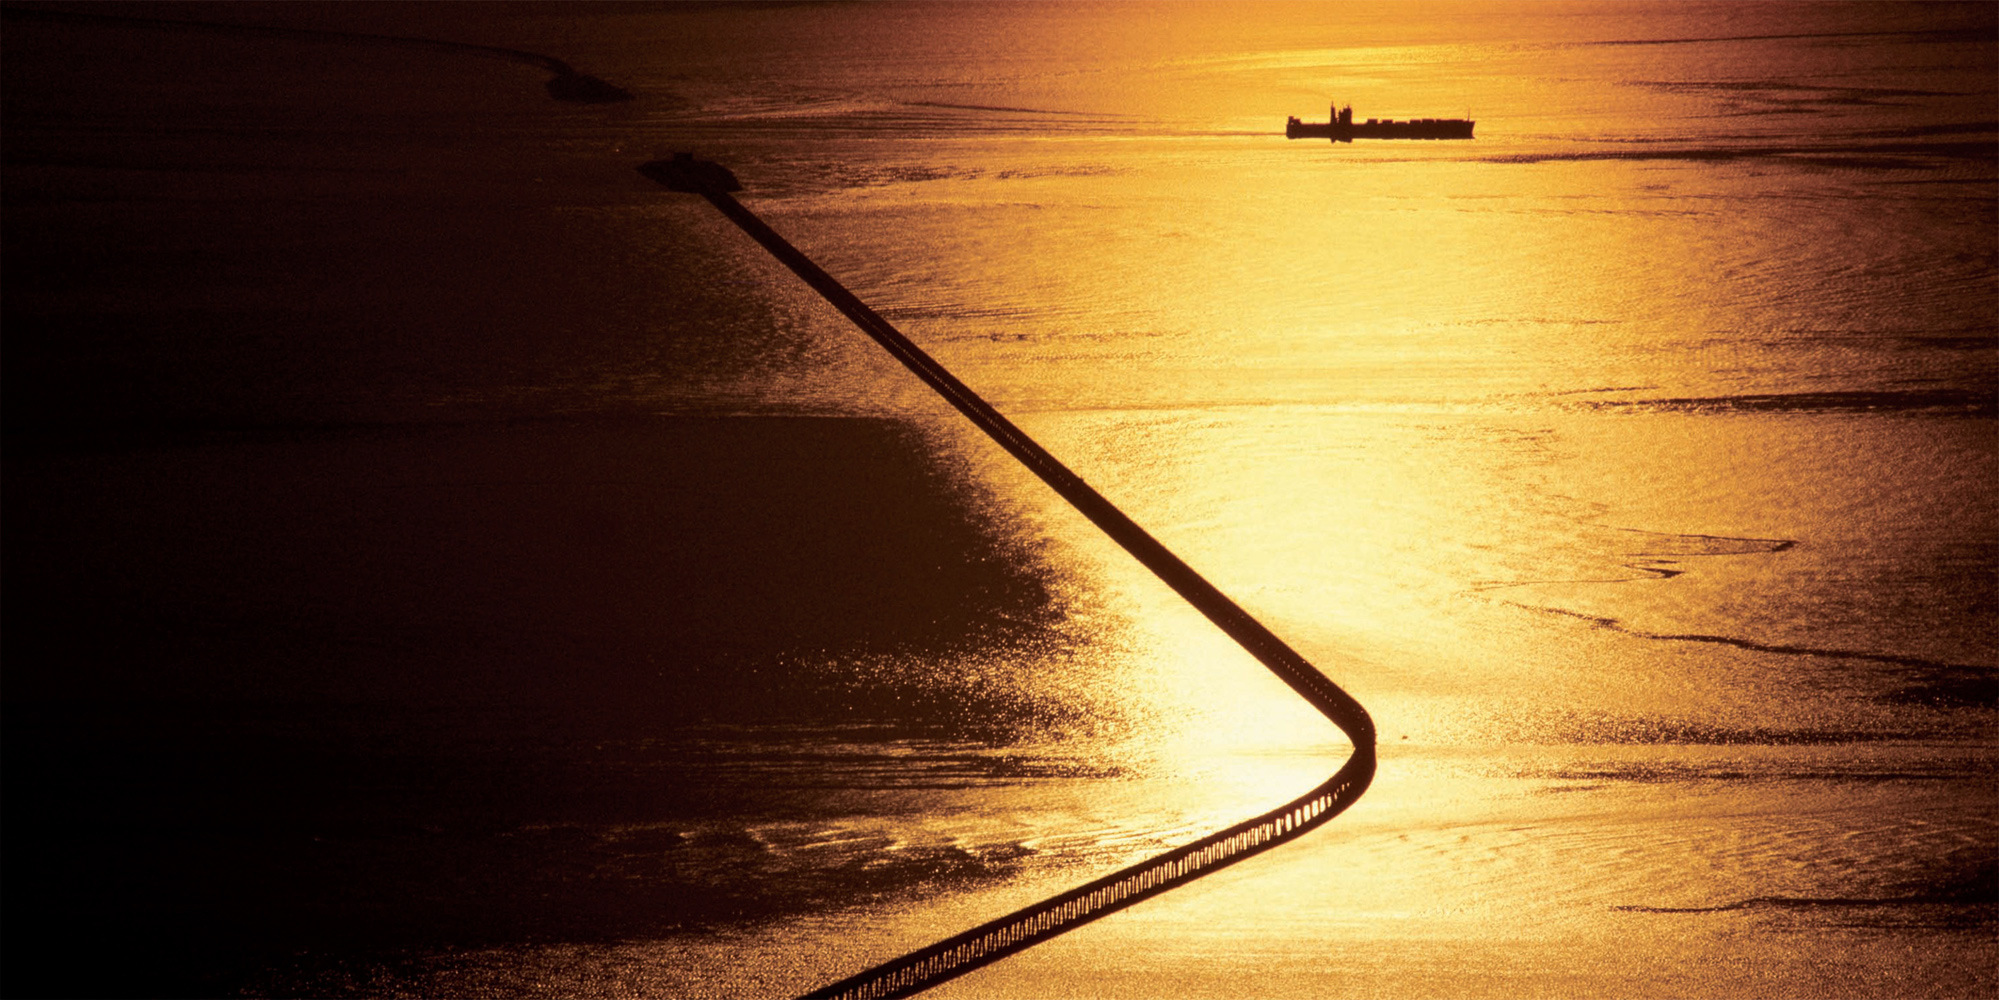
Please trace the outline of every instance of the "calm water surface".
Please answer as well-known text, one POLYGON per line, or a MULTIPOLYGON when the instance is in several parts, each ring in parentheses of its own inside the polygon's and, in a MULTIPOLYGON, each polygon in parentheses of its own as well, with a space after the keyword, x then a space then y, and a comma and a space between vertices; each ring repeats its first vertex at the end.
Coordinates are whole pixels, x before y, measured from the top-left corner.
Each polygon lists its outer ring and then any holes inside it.
MULTIPOLYGON (((387 68, 332 75, 326 134, 368 136, 335 164, 393 161, 396 178, 300 176, 317 197, 361 202, 409 184, 540 228, 491 227, 528 284, 578 278, 590 302, 476 336, 477 294, 372 291, 365 234, 325 292, 354 313, 422 317, 443 347, 423 366, 377 344, 319 354, 293 394, 196 387, 224 418, 374 421, 851 418, 899 443, 862 465, 841 436, 803 444, 845 471, 788 473, 771 523, 824 517, 815 482, 862 508, 878 488, 964 530, 904 539, 910 565, 959 560, 928 609, 883 634, 802 625, 673 690, 674 711, 563 751, 564 781, 638 772, 668 791, 632 809, 551 800, 478 835, 575 844, 575 879, 654 883, 686 913, 606 930, 316 950, 238 976, 254 992, 758 995, 806 989, 1274 805, 1330 774, 1347 750, 1322 719, 871 348, 702 204, 646 189, 630 166, 687 147, 732 166, 753 208, 1368 706, 1384 735, 1381 775, 1357 808, 1308 840, 952 984, 953 995, 1969 994, 1995 989, 1995 679, 1999 666, 1999 397, 1999 33, 1989 6, 1081 6, 1077 5, 598 9, 583 15, 419 10, 393 26, 368 13, 313 11, 296 23, 477 41, 555 53, 641 94, 628 107, 518 111, 466 67, 407 107, 367 100, 387 68), (1367 117, 1476 117, 1472 143, 1285 141, 1285 115, 1322 120, 1332 99, 1367 117), (412 124, 439 113, 468 123, 435 136, 412 124)), ((416 453, 344 466, 366 494, 491 487, 490 468, 416 453)), ((848 556, 803 540, 745 565, 839 592, 848 556)), ((282 137, 244 132, 204 155, 298 168, 282 137)), ((618 655, 680 656, 666 627, 618 655)), ((672 517, 737 516, 679 493, 672 517)), ((219 297, 272 281, 247 261, 219 297)), ((584 461, 551 474, 573 487, 605 473, 584 461)), ((568 670, 558 643, 523 660, 568 670)), ((315 54, 336 65, 416 56, 315 54)), ((51 125, 50 146, 92 140, 51 125)))

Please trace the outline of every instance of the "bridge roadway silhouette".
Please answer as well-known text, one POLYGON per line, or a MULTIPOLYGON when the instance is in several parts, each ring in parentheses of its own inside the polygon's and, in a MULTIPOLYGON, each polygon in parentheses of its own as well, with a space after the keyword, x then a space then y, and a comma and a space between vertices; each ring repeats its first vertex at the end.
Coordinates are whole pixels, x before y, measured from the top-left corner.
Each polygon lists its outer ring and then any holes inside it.
POLYGON ((805 997, 856 1000, 907 996, 973 970, 1298 837, 1333 818, 1359 798, 1372 779, 1376 764, 1376 733, 1369 714, 1352 697, 1169 550, 732 196, 741 184, 724 166, 681 153, 639 166, 639 172, 672 190, 701 195, 939 394, 1329 719, 1353 743, 1353 754, 1328 780, 1283 806, 808 993, 805 997))

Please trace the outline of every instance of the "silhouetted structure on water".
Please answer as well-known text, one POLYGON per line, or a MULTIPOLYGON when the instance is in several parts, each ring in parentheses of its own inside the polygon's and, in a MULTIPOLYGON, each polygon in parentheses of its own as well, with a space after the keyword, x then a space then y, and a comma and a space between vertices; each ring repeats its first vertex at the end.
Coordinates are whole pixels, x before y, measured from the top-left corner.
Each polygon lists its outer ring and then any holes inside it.
POLYGON ((1350 142, 1357 138, 1402 139, 1472 139, 1475 121, 1467 119, 1418 119, 1405 121, 1368 119, 1357 125, 1353 120, 1353 111, 1350 105, 1344 109, 1333 104, 1327 123, 1307 123, 1294 116, 1288 118, 1285 133, 1288 139, 1324 137, 1337 142, 1350 142))

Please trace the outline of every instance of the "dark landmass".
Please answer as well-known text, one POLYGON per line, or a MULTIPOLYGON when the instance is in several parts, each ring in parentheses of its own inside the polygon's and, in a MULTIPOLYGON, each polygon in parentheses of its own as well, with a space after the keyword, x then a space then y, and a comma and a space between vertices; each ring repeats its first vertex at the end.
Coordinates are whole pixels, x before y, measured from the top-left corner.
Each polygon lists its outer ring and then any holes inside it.
MULTIPOLYGON (((323 957, 534 940, 608 940, 856 900, 883 889, 981 870, 971 859, 912 855, 900 866, 791 872, 779 883, 757 878, 758 849, 689 835, 711 816, 751 822, 759 809, 804 822, 827 811, 810 786, 744 788, 698 748, 731 727, 986 737, 1037 712, 1033 693, 992 679, 939 683, 954 662, 1044 655, 1059 611, 1028 552, 982 523, 909 432, 885 421, 733 418, 352 432, 304 439, 9 458, 5 500, 5 913, 10 994, 203 995, 242 987, 261 969, 323 957), (867 672, 866 660, 886 654, 936 665, 931 671, 867 672)), ((779 786, 812 770, 775 761, 758 771, 779 786)))
MULTIPOLYGON (((1005 741, 1011 729, 1049 724, 1055 702, 995 665, 1060 655, 1065 612, 1041 553, 919 433, 877 405, 865 343, 825 337, 750 245, 664 197, 591 137, 622 105, 558 106, 506 62, 379 44, 336 45, 79 19, 9 18, 4 38, 0 331, 5 333, 1 734, 5 803, 0 991, 8 995, 221 995, 313 970, 483 944, 617 940, 867 899, 869 893, 1002 870, 1006 860, 917 851, 865 869, 830 858, 784 871, 741 828, 774 813, 808 823, 837 809, 809 777, 830 767, 876 768, 891 781, 986 781, 1004 761, 933 754, 916 768, 856 753, 906 739, 1005 741), (741 747, 775 747, 743 776, 741 747)), ((246 7, 245 18, 340 21, 344 7, 246 7)), ((591 83, 558 74, 558 84, 588 99, 591 83)))

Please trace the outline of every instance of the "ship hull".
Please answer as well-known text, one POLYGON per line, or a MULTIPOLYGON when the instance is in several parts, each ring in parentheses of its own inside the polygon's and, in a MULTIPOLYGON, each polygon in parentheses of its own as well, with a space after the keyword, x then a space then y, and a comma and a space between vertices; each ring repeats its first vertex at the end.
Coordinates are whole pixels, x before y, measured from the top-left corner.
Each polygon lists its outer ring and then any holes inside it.
POLYGON ((1405 121, 1369 121, 1350 124, 1341 122, 1305 123, 1293 118, 1286 125, 1286 138, 1324 138, 1334 141, 1349 142, 1357 138, 1380 139, 1472 139, 1475 121, 1458 119, 1421 119, 1405 121))

